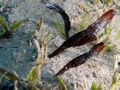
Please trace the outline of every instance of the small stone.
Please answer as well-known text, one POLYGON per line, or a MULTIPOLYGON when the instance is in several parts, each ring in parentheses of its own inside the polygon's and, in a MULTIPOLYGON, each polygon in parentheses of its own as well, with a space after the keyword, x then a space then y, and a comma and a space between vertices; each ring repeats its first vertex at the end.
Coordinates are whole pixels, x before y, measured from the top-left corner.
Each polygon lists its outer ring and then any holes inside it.
POLYGON ((94 78, 97 78, 97 76, 95 72, 92 73, 92 74, 94 78))

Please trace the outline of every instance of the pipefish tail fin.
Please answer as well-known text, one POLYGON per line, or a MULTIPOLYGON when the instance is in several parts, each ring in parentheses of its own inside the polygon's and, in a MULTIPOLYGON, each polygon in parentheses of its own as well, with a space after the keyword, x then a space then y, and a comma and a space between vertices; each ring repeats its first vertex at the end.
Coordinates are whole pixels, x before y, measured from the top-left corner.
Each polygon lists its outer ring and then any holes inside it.
POLYGON ((101 42, 91 48, 91 50, 75 58, 66 64, 55 76, 61 75, 62 74, 66 71, 71 68, 73 68, 85 63, 87 60, 96 55, 100 53, 105 46, 103 42, 101 42))

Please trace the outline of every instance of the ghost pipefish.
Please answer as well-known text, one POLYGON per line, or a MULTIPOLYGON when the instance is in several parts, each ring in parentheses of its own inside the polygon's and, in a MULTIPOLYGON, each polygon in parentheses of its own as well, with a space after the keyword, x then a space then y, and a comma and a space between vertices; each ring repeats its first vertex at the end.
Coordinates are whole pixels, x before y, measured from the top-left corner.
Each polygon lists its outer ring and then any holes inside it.
POLYGON ((103 42, 101 42, 91 48, 91 50, 75 58, 66 64, 55 76, 61 75, 62 74, 67 70, 71 68, 76 67, 84 63, 90 58, 95 55, 99 54, 103 49, 105 46, 103 42))
MULTIPOLYGON (((85 39, 88 41, 86 41, 84 40, 87 36, 88 37, 92 34, 93 35, 98 32, 98 31, 104 27, 111 21, 114 16, 116 12, 112 9, 111 9, 105 13, 100 17, 92 24, 90 25, 84 30, 74 35, 68 39, 64 42, 63 43, 60 47, 55 50, 52 54, 48 55, 49 58, 51 58, 63 51, 65 50, 63 49, 66 49, 70 47, 79 46, 80 46, 89 42, 91 42, 97 39, 92 39, 88 38, 91 40, 85 39), (83 39, 84 41, 84 42, 83 44, 83 39)), ((94 37, 96 38, 95 35, 94 37)))
MULTIPOLYGON (((97 37, 93 34, 86 36, 82 38, 83 39, 78 42, 79 43, 73 42, 75 40, 72 40, 66 43, 69 43, 67 44, 65 43, 64 45, 64 43, 57 49, 51 54, 47 56, 50 58, 58 54, 64 50, 65 49, 67 48, 65 47, 72 47, 70 46, 72 42, 73 44, 76 43, 76 47, 78 43, 78 46, 83 45, 89 42, 91 42, 97 40, 97 37), (65 44, 66 44, 66 45, 65 46, 65 44)), ((74 39, 73 37, 72 39, 74 39)), ((70 39, 69 38, 69 40, 70 40, 70 39)))
POLYGON ((50 3, 46 4, 46 7, 57 12, 61 15, 64 22, 65 34, 67 40, 69 37, 70 23, 69 16, 65 13, 64 9, 57 5, 55 4, 50 3))

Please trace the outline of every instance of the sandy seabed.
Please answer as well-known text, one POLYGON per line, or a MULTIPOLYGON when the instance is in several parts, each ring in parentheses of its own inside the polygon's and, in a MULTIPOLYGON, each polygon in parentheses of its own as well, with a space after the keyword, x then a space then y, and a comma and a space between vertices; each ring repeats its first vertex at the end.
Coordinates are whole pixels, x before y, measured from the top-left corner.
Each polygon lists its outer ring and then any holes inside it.
MULTIPOLYGON (((61 6, 63 7, 70 17, 73 27, 73 24, 78 24, 80 23, 78 15, 78 8, 76 8, 75 3, 79 3, 83 0, 32 0, 8 0, 8 4, 13 7, 10 12, 9 17, 9 21, 11 22, 15 20, 21 19, 28 18, 33 21, 38 21, 41 17, 44 18, 44 22, 41 28, 42 31, 45 32, 49 31, 54 35, 54 39, 48 44, 47 53, 48 54, 52 53, 56 48, 56 46, 58 47, 65 41, 59 36, 58 31, 57 33, 53 24, 53 19, 60 18, 61 20, 61 16, 55 12, 52 11, 46 8, 45 5, 47 2, 51 2, 56 3, 61 6)), ((98 84, 102 83, 102 85, 104 85, 105 90, 106 90, 110 87, 114 70, 114 55, 118 54, 119 56, 119 47, 118 47, 112 52, 106 53, 102 53, 89 59, 86 63, 76 68, 73 68, 65 72, 62 76, 63 80, 67 83, 72 86, 71 90, 90 90, 91 85, 93 81, 97 82, 98 84)), ((30 31, 34 31, 34 24, 31 22, 25 24, 16 31, 10 39, 8 39, 0 40, 0 67, 5 68, 9 70, 13 70, 16 71, 21 78, 25 78, 28 71, 32 68, 35 55, 36 55, 36 50, 34 46, 32 47, 29 46, 30 31)), ((50 59, 50 58, 46 57, 45 64, 44 63, 41 69, 42 79, 42 80, 47 82, 48 81, 51 85, 54 84, 53 76, 68 62, 74 58, 88 51, 91 47, 90 45, 85 45, 80 47, 74 48, 70 48, 66 50, 58 55, 50 59)))

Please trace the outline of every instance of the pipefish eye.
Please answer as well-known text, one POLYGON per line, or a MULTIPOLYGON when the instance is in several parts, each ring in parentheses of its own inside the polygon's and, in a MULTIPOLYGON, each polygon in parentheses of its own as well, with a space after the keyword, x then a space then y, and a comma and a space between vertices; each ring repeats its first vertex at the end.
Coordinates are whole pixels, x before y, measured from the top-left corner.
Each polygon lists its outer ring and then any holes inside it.
POLYGON ((59 6, 57 6, 57 5, 52 3, 48 3, 47 5, 46 3, 46 7, 55 11, 59 11, 59 6))
POLYGON ((52 9, 54 5, 55 4, 49 3, 48 4, 47 2, 46 7, 52 9))

